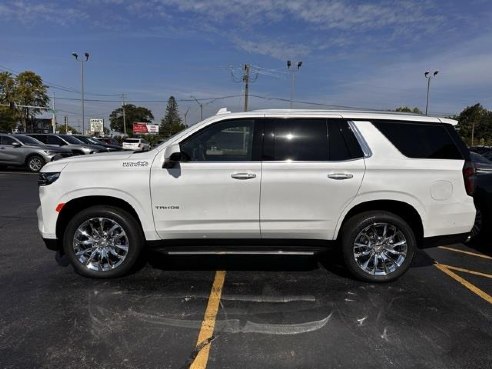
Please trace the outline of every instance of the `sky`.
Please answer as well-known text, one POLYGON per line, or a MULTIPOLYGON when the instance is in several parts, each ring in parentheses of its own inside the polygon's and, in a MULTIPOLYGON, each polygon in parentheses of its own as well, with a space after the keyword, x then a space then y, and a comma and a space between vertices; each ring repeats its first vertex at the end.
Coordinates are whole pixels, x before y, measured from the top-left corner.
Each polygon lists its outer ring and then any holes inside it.
POLYGON ((175 96, 182 118, 190 125, 200 120, 200 103, 206 118, 224 106, 233 111, 242 111, 244 106, 244 86, 242 78, 245 63, 250 65, 249 109, 289 108, 292 94, 294 108, 326 108, 347 107, 387 110, 402 106, 418 107, 424 112, 426 104, 427 81, 424 71, 440 71, 431 81, 429 111, 433 115, 453 115, 478 102, 492 111, 492 2, 487 0, 358 1, 352 0, 216 0, 203 1, 183 0, 55 0, 0 0, 0 70, 15 73, 30 70, 41 76, 56 107, 58 123, 66 116, 73 127, 81 127, 81 64, 74 59, 72 52, 91 55, 84 65, 85 104, 86 127, 90 118, 108 118, 111 111, 121 106, 124 93, 125 102, 150 108, 158 124, 164 115, 168 97, 175 96), (292 61, 291 69, 287 69, 287 59, 292 61), (297 70, 299 60, 303 65, 297 70))

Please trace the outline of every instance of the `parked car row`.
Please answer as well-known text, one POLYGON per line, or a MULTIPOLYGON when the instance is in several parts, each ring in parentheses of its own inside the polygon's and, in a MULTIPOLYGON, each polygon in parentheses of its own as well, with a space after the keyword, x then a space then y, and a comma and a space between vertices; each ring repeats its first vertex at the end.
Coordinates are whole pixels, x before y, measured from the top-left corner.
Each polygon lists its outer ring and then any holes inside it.
POLYGON ((36 139, 27 135, 17 134, 13 135, 9 134, 0 134, 0 167, 5 166, 26 166, 31 172, 37 172, 48 162, 73 155, 72 151, 65 148, 48 146, 36 139))
POLYGON ((0 141, 0 167, 5 166, 26 166, 30 171, 37 172, 48 162, 65 157, 77 155, 82 155, 125 150, 140 151, 147 151, 151 149, 150 143, 144 139, 138 138, 131 138, 125 139, 122 146, 114 138, 104 137, 101 138, 81 135, 32 133, 20 134, 12 134, 2 133, 0 141))
POLYGON ((492 162, 484 156, 472 151, 470 154, 473 164, 475 172, 475 181, 474 185, 475 189, 473 194, 475 206, 477 211, 475 223, 471 233, 472 240, 483 240, 492 233, 491 227, 492 223, 492 162))

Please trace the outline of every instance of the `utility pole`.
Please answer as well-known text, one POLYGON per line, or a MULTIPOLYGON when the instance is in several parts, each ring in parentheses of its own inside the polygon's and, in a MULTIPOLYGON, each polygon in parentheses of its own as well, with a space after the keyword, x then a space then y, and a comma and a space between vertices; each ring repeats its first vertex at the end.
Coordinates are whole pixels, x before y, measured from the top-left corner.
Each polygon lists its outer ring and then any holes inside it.
POLYGON ((126 136, 126 121, 125 104, 125 94, 122 94, 122 105, 123 119, 123 123, 124 133, 126 136))
POLYGON ((188 106, 188 108, 184 114, 184 123, 186 127, 187 125, 187 116, 189 112, 190 108, 188 106))
POLYGON ((56 118, 55 101, 55 92, 53 92, 53 96, 52 113, 52 133, 55 133, 56 131, 56 118))
POLYGON ((243 79, 242 77, 245 86, 244 89, 244 112, 248 111, 248 96, 249 92, 250 72, 250 66, 249 64, 245 64, 243 74, 243 79))
POLYGON ((203 120, 203 104, 199 102, 199 101, 196 97, 192 96, 189 96, 194 99, 200 107, 200 120, 203 120))
POLYGON ((65 130, 65 134, 67 133, 68 129, 68 117, 66 116, 64 116, 65 130))

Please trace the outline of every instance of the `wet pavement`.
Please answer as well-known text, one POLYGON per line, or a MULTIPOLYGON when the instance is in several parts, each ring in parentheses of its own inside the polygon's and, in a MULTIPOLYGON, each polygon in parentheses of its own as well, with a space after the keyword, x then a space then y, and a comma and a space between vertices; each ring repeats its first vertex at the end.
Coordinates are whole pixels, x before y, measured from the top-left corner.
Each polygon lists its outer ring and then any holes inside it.
POLYGON ((450 245, 446 248, 434 248, 419 252, 410 271, 396 282, 376 285, 355 281, 348 276, 336 251, 330 251, 321 256, 168 256, 149 250, 139 269, 128 277, 106 281, 91 280, 79 276, 69 267, 60 267, 55 263, 54 254, 45 248, 37 230, 35 210, 38 205, 36 176, 28 173, 0 171, 0 368, 188 368, 197 355, 196 345, 211 298, 217 269, 225 272, 214 323, 213 335, 204 345, 211 351, 201 367, 195 362, 194 367, 223 368, 492 368, 492 303, 486 300, 492 293, 492 245, 450 245), (451 277, 436 266, 436 261, 460 278, 451 277))

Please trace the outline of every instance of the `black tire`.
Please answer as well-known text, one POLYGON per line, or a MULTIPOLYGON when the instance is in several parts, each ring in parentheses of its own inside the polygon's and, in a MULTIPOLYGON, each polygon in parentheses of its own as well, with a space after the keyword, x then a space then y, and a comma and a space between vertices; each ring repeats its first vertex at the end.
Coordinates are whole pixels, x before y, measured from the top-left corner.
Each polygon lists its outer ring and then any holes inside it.
POLYGON ((77 273, 87 277, 96 278, 114 278, 123 276, 130 271, 140 256, 144 243, 144 237, 140 226, 136 219, 129 213, 119 208, 110 206, 93 206, 78 213, 71 219, 66 228, 63 238, 63 245, 64 251, 77 273), (82 233, 76 231, 80 228, 91 230, 92 238, 88 237, 82 233), (91 244, 77 246, 75 240, 76 235, 78 240, 91 244), (98 220, 102 225, 97 230, 97 235, 95 230, 98 220), (76 255, 76 249, 80 252, 85 252, 81 255, 76 255), (114 227, 116 227, 112 234, 108 232, 114 227), (122 247, 127 247, 126 254, 122 247), (114 236, 117 231, 119 237, 114 236))
POLYGON ((474 224, 472 229, 470 233, 470 240, 473 241, 478 241, 482 239, 484 235, 483 228, 483 215, 481 210, 477 207, 476 210, 476 216, 474 224))
POLYGON ((39 155, 30 155, 26 161, 26 164, 28 168, 31 172, 39 172, 46 162, 45 162, 44 158, 39 155))
POLYGON ((357 279, 369 282, 388 282, 397 279, 407 271, 412 261, 416 247, 416 239, 413 231, 406 221, 392 213, 384 211, 367 211, 354 216, 347 221, 342 228, 341 232, 342 251, 345 264, 348 269, 357 279), (404 255, 395 255, 394 252, 404 252, 404 255), (384 224, 386 224, 386 235, 384 238, 384 224), (356 247, 359 251, 356 259, 356 247), (387 237, 392 233, 394 237, 387 237), (365 246, 355 246, 356 240, 358 245, 365 246), (404 243, 400 246, 394 246, 401 243, 404 243), (367 265, 364 263, 370 258, 367 265), (374 266, 371 271, 370 265, 374 266))

